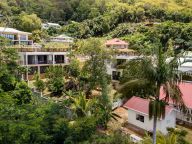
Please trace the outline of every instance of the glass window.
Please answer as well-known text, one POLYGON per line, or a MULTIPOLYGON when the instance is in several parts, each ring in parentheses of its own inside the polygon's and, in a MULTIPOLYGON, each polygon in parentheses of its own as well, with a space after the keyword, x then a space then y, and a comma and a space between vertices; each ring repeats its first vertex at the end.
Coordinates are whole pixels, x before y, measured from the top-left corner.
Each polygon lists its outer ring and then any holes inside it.
POLYGON ((144 122, 144 116, 137 114, 136 116, 136 120, 141 121, 139 122, 144 122))
POLYGON ((27 36, 25 35, 20 35, 20 40, 27 40, 27 36))

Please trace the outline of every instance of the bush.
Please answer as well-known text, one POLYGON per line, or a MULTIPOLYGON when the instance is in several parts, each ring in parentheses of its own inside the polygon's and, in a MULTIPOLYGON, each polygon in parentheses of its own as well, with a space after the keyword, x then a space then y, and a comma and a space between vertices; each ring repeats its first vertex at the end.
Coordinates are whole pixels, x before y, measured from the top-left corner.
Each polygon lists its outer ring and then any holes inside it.
POLYGON ((17 103, 17 104, 22 105, 20 104, 25 104, 30 103, 32 95, 31 89, 29 88, 25 82, 18 82, 15 89, 12 93, 14 98, 16 99, 17 103))
POLYGON ((89 139, 91 135, 95 133, 96 127, 96 121, 94 117, 85 117, 80 119, 79 119, 72 124, 71 125, 70 130, 71 128, 70 133, 70 134, 72 141, 75 143, 79 143, 77 142, 83 141, 89 139))
POLYGON ((54 96, 60 96, 62 93, 64 89, 64 82, 63 78, 52 78, 54 79, 50 79, 48 82, 48 87, 49 91, 51 91, 52 92, 54 96))

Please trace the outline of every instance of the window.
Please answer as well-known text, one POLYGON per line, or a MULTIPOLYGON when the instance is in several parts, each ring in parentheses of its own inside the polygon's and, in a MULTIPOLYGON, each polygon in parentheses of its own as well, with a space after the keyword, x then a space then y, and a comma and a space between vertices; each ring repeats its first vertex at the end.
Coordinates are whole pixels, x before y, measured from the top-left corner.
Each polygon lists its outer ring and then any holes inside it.
POLYGON ((117 71, 112 71, 112 80, 119 80, 120 78, 121 73, 117 71))
POLYGON ((20 35, 20 40, 27 40, 27 36, 25 35, 20 35))
POLYGON ((14 35, 10 34, 0 34, 0 36, 4 37, 11 40, 14 40, 14 35))
POLYGON ((144 122, 144 116, 137 114, 136 116, 136 120, 141 121, 139 122, 144 122))

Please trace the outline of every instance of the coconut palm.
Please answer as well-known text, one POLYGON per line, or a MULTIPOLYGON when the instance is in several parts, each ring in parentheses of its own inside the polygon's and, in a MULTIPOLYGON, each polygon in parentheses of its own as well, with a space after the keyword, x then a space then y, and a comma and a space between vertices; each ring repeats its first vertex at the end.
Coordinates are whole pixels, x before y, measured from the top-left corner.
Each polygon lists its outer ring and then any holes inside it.
POLYGON ((86 95, 82 92, 79 92, 77 96, 70 97, 72 101, 73 102, 71 106, 72 110, 74 110, 74 111, 78 117, 83 117, 91 114, 91 110, 93 105, 95 101, 94 99, 86 99, 86 95))
POLYGON ((164 118, 165 114, 165 107, 169 100, 170 98, 175 104, 182 105, 183 105, 182 94, 179 89, 178 84, 180 81, 180 77, 177 71, 178 63, 177 64, 177 59, 176 57, 172 59, 169 62, 165 60, 169 57, 167 53, 163 51, 161 47, 159 47, 156 55, 141 58, 128 63, 123 73, 121 84, 119 91, 129 96, 138 95, 150 99, 149 110, 149 118, 152 119, 153 117, 153 144, 156 144, 156 129, 157 119, 164 118), (161 88, 165 94, 165 98, 163 99, 160 98, 160 92, 161 88), (136 64, 136 66, 135 66, 131 64, 136 64), (131 92, 131 95, 127 94, 131 92))

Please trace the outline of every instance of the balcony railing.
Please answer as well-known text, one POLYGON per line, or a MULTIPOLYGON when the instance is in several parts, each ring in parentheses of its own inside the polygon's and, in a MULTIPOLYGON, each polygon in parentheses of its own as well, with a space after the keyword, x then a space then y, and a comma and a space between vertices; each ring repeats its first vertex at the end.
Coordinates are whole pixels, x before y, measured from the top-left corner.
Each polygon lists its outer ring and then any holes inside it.
POLYGON ((12 45, 8 46, 5 47, 9 48, 13 48, 17 50, 19 52, 67 52, 68 50, 68 48, 37 48, 33 46, 35 45, 12 45))
POLYGON ((53 61, 39 61, 33 62, 29 62, 26 64, 26 62, 24 61, 18 61, 18 64, 23 65, 45 65, 56 64, 66 64, 68 63, 63 60, 62 61, 58 60, 60 61, 56 60, 53 64, 53 61))
POLYGON ((63 60, 55 60, 55 64, 61 64, 66 62, 63 60))

